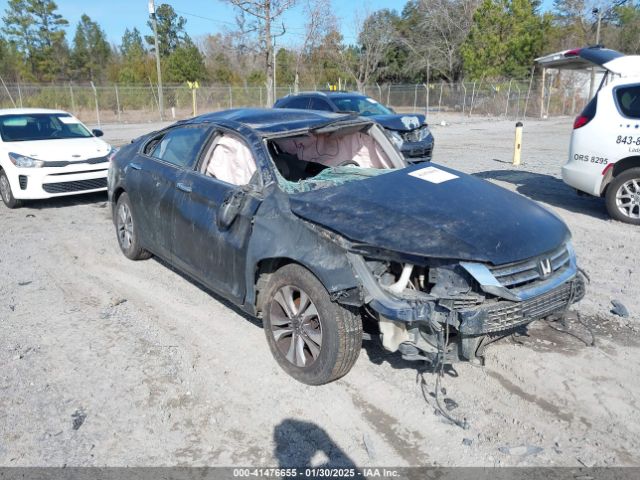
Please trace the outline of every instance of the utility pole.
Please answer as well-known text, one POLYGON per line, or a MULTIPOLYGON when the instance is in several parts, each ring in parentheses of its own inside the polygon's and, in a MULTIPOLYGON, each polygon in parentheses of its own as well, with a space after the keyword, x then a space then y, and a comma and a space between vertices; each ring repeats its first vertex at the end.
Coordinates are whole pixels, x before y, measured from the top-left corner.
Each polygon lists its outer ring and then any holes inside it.
POLYGON ((156 65, 157 70, 158 92, 159 106, 160 120, 163 121, 164 109, 163 92, 161 72, 161 67, 159 46, 156 15, 155 6, 154 0, 148 0, 148 6, 149 14, 152 22, 154 34, 155 47, 156 65))
MULTIPOLYGON (((592 11, 593 14, 597 16, 596 41, 596 45, 600 45, 600 36, 602 15, 602 11, 598 8, 594 8, 592 11)), ((589 99, 593 98, 595 85, 595 71, 596 73, 595 67, 591 68, 590 88, 589 95, 589 99)))
MULTIPOLYGON (((273 64, 273 97, 274 103, 277 99, 277 55, 276 36, 273 36, 274 61, 273 64)), ((269 108, 273 105, 268 105, 269 108)))
POLYGON ((286 33, 285 27, 283 22, 282 24, 282 30, 279 34, 275 34, 271 35, 271 37, 273 44, 273 86, 272 84, 273 92, 273 102, 266 107, 271 107, 273 103, 277 100, 277 46, 276 41, 277 37, 282 36, 286 33))

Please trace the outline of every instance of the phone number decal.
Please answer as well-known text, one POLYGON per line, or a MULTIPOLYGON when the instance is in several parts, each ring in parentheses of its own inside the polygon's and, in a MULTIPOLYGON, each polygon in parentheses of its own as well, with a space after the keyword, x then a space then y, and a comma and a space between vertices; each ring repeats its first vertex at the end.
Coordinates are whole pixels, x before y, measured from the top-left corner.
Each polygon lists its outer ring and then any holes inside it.
POLYGON ((640 136, 636 137, 632 136, 617 136, 616 143, 618 144, 633 145, 640 146, 640 136))

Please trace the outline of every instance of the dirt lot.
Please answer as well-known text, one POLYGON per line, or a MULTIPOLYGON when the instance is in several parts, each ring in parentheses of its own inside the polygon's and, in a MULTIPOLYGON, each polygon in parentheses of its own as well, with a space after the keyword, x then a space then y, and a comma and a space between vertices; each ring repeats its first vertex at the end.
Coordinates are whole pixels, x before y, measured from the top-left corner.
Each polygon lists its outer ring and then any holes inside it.
MULTIPOLYGON (((0 273, 0 466, 122 465, 335 465, 380 466, 427 465, 549 465, 578 466, 639 465, 640 329, 639 229, 609 220, 601 200, 578 196, 559 180, 559 168, 565 160, 572 119, 526 122, 522 167, 511 167, 513 121, 448 118, 448 126, 433 126, 436 143, 435 161, 479 176, 546 204, 570 225, 579 262, 592 278, 587 294, 566 326, 542 322, 532 325, 527 336, 505 338, 488 347, 485 368, 460 363, 443 381, 452 415, 469 423, 467 430, 449 424, 434 410, 434 376, 366 341, 357 364, 347 377, 324 387, 303 386, 284 374, 271 358, 260 324, 155 260, 131 263, 119 252, 104 195, 32 203, 14 212, 0 206, 0 273), (611 299, 621 300, 632 314, 626 319, 610 314, 611 299)), ((110 140, 118 144, 151 129, 151 125, 104 127, 110 140)))

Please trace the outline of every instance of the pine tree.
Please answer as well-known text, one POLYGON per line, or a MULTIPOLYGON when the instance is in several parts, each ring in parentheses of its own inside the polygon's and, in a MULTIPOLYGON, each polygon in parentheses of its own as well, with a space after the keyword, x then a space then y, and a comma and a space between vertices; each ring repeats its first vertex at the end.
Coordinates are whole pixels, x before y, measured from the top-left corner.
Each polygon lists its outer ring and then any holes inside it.
POLYGON ((3 32, 7 35, 8 39, 22 55, 25 62, 28 66, 29 74, 37 79, 46 80, 51 80, 65 76, 68 54, 68 47, 66 43, 64 27, 69 23, 57 11, 57 4, 52 0, 9 0, 5 11, 3 32))
POLYGON ((97 23, 91 20, 92 19, 84 13, 77 27, 73 42, 72 63, 72 67, 76 78, 85 80, 100 81, 104 76, 105 68, 111 55, 111 49, 106 39, 106 35, 97 23))
MULTIPOLYGON (((167 4, 160 4, 156 11, 159 49, 161 58, 167 57, 177 48, 181 45, 187 44, 191 40, 185 31, 186 18, 178 16, 171 5, 167 4)), ((153 34, 144 37, 146 41, 150 46, 153 51, 155 48, 155 42, 153 34)), ((147 25, 152 29, 152 24, 150 20, 147 25)))
POLYGON ((544 46, 545 32, 549 30, 550 20, 548 16, 539 16, 536 10, 537 3, 527 0, 484 0, 475 13, 470 33, 462 47, 465 74, 472 78, 510 76, 523 77, 532 66, 534 58, 540 54, 544 46))

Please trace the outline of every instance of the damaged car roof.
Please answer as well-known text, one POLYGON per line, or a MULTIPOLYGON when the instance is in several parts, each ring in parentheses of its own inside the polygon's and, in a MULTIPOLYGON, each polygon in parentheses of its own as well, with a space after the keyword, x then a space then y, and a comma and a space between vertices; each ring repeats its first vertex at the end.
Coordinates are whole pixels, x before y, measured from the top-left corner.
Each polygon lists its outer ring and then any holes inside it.
POLYGON ((257 108, 252 109, 242 108, 204 114, 186 121, 185 123, 194 123, 231 121, 243 124, 265 136, 299 130, 312 130, 333 123, 343 121, 367 123, 371 122, 351 114, 292 109, 279 109, 257 108))

